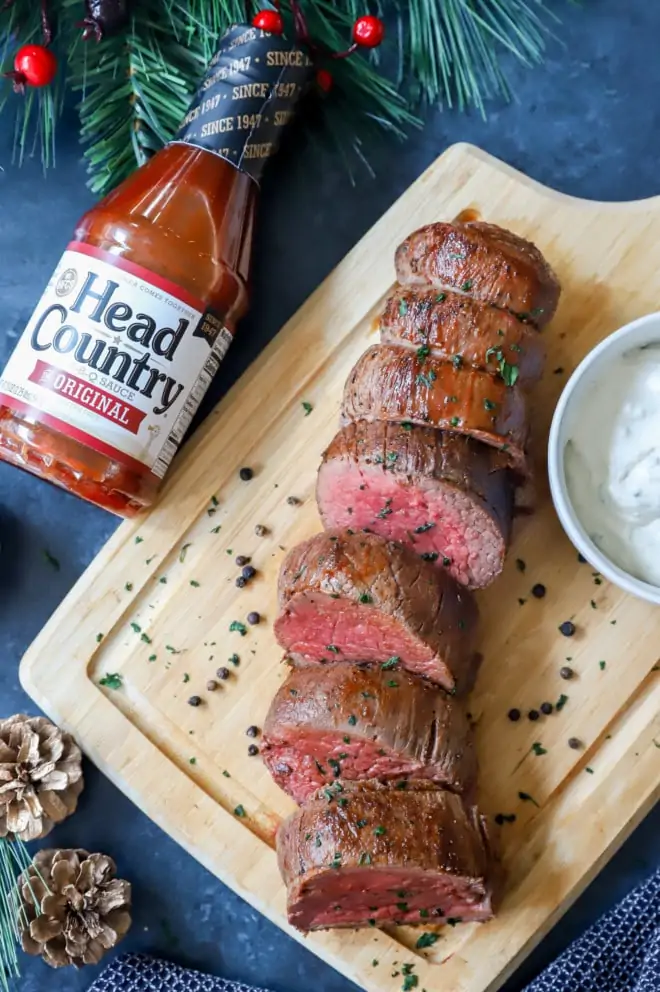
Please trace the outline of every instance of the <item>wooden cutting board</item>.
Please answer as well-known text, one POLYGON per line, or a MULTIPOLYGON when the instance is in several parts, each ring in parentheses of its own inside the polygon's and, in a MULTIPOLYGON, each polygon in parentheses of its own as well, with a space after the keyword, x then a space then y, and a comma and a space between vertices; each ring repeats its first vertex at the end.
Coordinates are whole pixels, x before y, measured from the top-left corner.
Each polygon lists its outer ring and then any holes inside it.
POLYGON ((336 430, 343 381, 373 336, 372 321, 393 282, 393 249, 414 227, 470 209, 535 241, 559 273, 564 290, 560 311, 547 332, 548 371, 533 400, 541 492, 537 513, 518 523, 505 574, 480 597, 483 667, 471 703, 481 761, 481 805, 487 813, 516 813, 516 821, 497 828, 508 878, 502 907, 494 922, 437 929, 441 937, 428 951, 414 949, 419 932, 409 928, 293 935, 329 963, 371 992, 401 989, 401 962, 413 963, 420 990, 495 991, 575 898, 658 798, 660 775, 660 611, 619 592, 577 559, 554 514, 544 480, 545 441, 554 404, 570 370, 605 334, 660 305, 660 199, 624 204, 591 203, 551 192, 474 148, 458 144, 442 155, 381 219, 303 306, 215 410, 179 458, 159 504, 147 517, 123 525, 90 566, 22 660, 23 686, 52 718, 74 734, 89 757, 154 820, 217 876, 285 930, 285 894, 277 869, 273 843, 276 826, 293 807, 256 758, 247 757, 249 724, 262 725, 268 705, 285 673, 270 625, 276 613, 276 578, 285 550, 320 528, 314 501, 315 475, 322 451, 336 430), (562 710, 533 723, 507 721, 509 707, 527 709, 566 696, 562 710), (235 555, 251 555, 259 576, 243 591, 235 586, 235 555), (244 636, 229 627, 258 610, 265 619, 244 636), (206 692, 206 681, 224 664, 232 674, 215 692, 206 692), (121 689, 100 688, 105 673, 121 673, 121 689), (557 627, 569 617, 578 627, 574 638, 564 638, 557 627), (253 481, 241 482, 237 470, 246 464, 254 469, 253 481), (530 588, 539 581, 547 587, 545 599, 532 598, 530 588), (562 681, 558 669, 568 663, 577 675, 562 681), (585 742, 580 752, 566 746, 573 735, 585 742), (186 704, 193 693, 204 699, 197 709, 186 704), (256 524, 268 527, 268 537, 255 536, 256 524), (533 753, 537 741, 547 753, 533 753))

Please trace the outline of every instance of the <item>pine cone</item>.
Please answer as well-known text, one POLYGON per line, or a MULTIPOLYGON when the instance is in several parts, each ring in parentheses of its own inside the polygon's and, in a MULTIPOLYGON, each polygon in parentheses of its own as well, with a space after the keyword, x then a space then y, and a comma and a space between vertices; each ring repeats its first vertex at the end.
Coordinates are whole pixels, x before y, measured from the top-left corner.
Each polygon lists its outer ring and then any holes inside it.
POLYGON ((80 750, 71 736, 61 730, 45 718, 18 715, 0 721, 0 837, 18 838, 26 842, 43 837, 57 824, 74 812, 83 786, 80 750))
POLYGON ((115 878, 116 866, 111 858, 102 854, 90 854, 83 850, 50 850, 39 851, 28 869, 19 877, 19 889, 22 899, 19 921, 22 947, 30 955, 40 955, 47 964, 55 968, 71 965, 95 964, 127 934, 131 924, 131 887, 129 882, 115 878), (36 905, 40 907, 41 915, 37 913, 36 905))

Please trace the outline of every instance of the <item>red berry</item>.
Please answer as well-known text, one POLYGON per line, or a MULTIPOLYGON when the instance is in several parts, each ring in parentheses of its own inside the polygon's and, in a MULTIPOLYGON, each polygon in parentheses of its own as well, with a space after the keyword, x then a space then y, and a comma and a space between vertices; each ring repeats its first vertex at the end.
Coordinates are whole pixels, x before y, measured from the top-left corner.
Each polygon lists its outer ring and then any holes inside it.
POLYGON ((57 59, 51 50, 39 44, 29 44, 21 47, 16 54, 14 61, 14 69, 19 81, 35 87, 46 86, 52 82, 57 72, 57 59))
POLYGON ((284 30, 284 22, 280 12, 273 10, 262 10, 255 15, 252 21, 252 25, 268 33, 279 35, 283 34, 284 30))
POLYGON ((327 93, 331 90, 334 81, 331 73, 325 69, 319 69, 316 74, 316 82, 320 89, 327 93))
POLYGON ((374 15, 364 15, 357 19, 353 27, 353 41, 360 46, 370 48, 374 48, 380 45, 384 38, 385 32, 385 28, 382 20, 374 15))

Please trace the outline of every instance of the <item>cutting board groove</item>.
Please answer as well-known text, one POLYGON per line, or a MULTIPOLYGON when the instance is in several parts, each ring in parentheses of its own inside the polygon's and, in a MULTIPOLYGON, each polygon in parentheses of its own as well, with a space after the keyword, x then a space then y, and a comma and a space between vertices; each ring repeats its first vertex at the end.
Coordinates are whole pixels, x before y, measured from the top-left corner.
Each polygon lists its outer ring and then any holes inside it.
POLYGON ((269 702, 286 672, 270 626, 276 614, 276 577, 286 550, 320 528, 314 502, 315 476, 321 454, 336 429, 343 382, 355 360, 374 338, 373 319, 393 282, 393 251, 414 227, 470 209, 535 241, 557 270, 565 291, 557 317, 546 332, 549 370, 532 397, 541 495, 535 516, 519 522, 504 575, 480 596, 483 667, 470 704, 481 762, 480 804, 487 813, 516 812, 516 822, 498 830, 508 881, 499 915, 489 924, 439 929, 440 939, 428 952, 414 950, 418 932, 410 928, 315 934, 303 939, 309 948, 370 992, 395 992, 403 982, 393 962, 414 961, 420 989, 493 992, 560 916, 656 800, 660 790, 660 614, 651 606, 626 596, 581 564, 557 523, 544 480, 545 438, 557 396, 570 371, 596 342, 623 323, 657 308, 660 294, 660 199, 626 204, 589 203, 549 191, 471 146, 454 145, 403 195, 316 291, 231 390, 180 455, 159 503, 147 517, 121 525, 22 659, 21 678, 26 690, 51 717, 74 734, 90 758, 152 818, 215 874, 286 930, 285 897, 272 847, 277 824, 293 807, 256 758, 247 757, 247 726, 262 725, 269 702), (563 710, 537 722, 510 723, 505 715, 512 705, 526 710, 567 694, 563 710), (235 555, 251 555, 259 576, 243 591, 235 587, 235 555), (243 638, 228 627, 253 609, 265 618, 243 638), (231 668, 231 678, 209 693, 204 687, 220 665, 231 668), (97 684, 106 672, 121 672, 123 687, 113 692, 97 684), (558 624, 570 618, 578 625, 575 638, 561 637, 558 624), (547 596, 537 601, 529 592, 537 581, 547 586, 547 596), (256 470, 249 484, 237 477, 242 464, 256 470), (577 676, 566 683, 557 672, 569 663, 577 676), (585 742, 581 752, 567 747, 571 735, 585 742), (186 704, 193 693, 205 699, 198 709, 186 704), (255 524, 268 526, 268 537, 256 538, 255 524), (535 756, 533 742, 541 742, 548 754, 535 756), (300 507, 287 504, 290 494, 302 500, 300 507), (302 401, 314 407, 305 417, 302 401), (237 651, 238 667, 227 660, 237 651))

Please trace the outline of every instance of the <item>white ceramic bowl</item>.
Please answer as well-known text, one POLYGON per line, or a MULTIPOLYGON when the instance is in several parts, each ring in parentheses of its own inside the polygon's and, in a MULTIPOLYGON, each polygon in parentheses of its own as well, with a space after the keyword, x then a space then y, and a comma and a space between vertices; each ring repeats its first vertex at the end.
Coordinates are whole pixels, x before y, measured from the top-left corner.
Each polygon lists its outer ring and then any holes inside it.
POLYGON ((599 549, 590 538, 571 501, 565 475, 565 448, 576 418, 585 407, 591 387, 602 378, 604 370, 630 349, 653 342, 660 343, 660 312, 645 316, 621 328, 607 337, 586 356, 570 377, 561 395, 554 414, 549 437, 548 456, 548 474, 553 502, 563 528, 574 545, 595 569, 607 579, 627 592, 655 604, 660 604, 660 587, 644 581, 626 572, 599 549))

